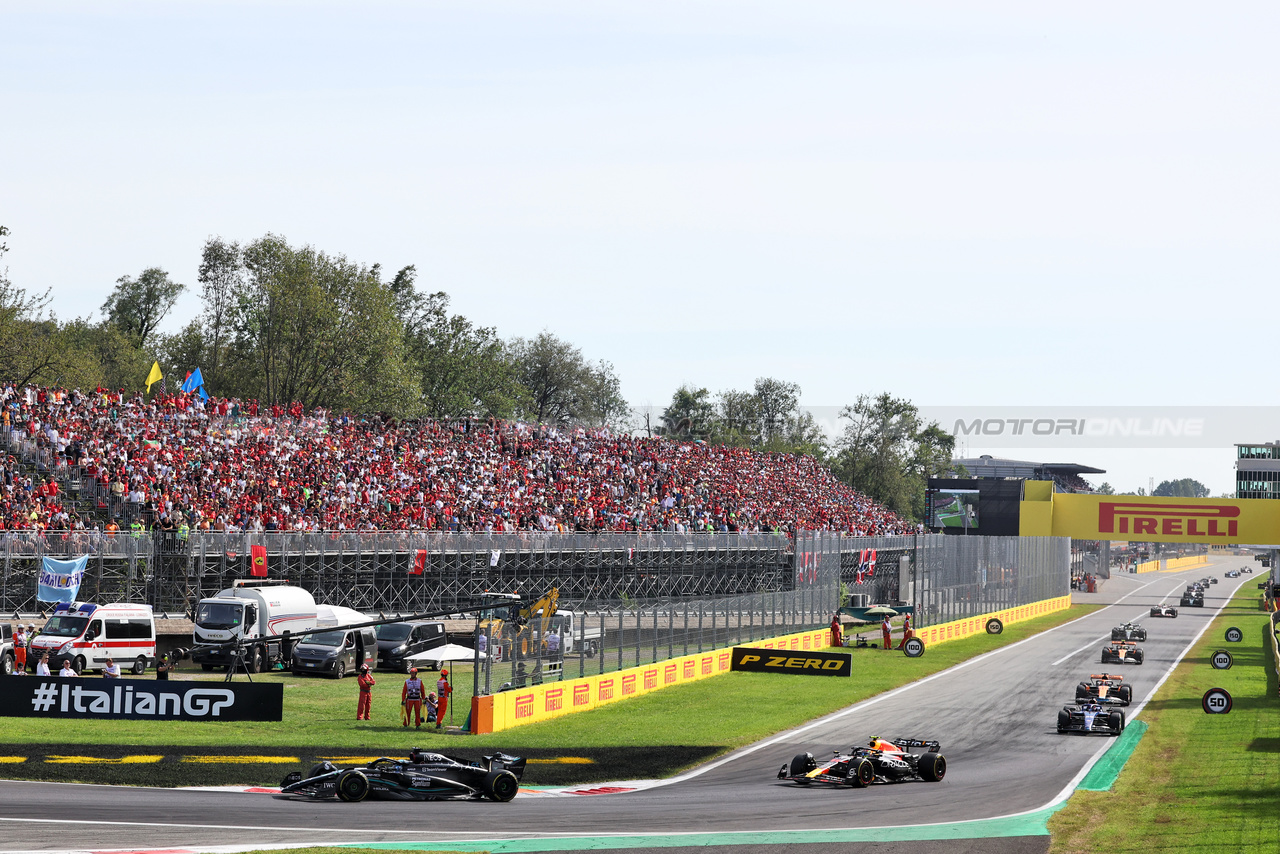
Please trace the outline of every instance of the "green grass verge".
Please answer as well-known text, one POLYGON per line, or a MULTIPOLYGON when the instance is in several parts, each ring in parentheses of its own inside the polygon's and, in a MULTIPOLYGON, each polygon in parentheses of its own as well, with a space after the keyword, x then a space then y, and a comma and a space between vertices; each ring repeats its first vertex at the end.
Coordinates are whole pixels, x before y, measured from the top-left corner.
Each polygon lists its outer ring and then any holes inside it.
MULTIPOLYGON (((0 746, 0 777, 157 785, 276 785, 285 774, 321 755, 401 755, 413 746, 472 756, 496 749, 545 760, 568 756, 590 762, 531 762, 524 781, 531 785, 559 785, 668 776, 722 754, 1089 613, 1100 606, 1078 605, 1063 611, 1007 627, 1002 635, 981 635, 929 648, 918 660, 877 649, 852 650, 854 666, 852 678, 732 672, 577 714, 487 735, 440 734, 433 730, 404 730, 399 724, 397 703, 402 676, 378 674, 372 722, 354 721, 355 682, 263 674, 254 679, 279 679, 285 686, 285 722, 224 724, 188 722, 62 721, 32 718, 7 719, 5 744, 0 746), (63 755, 114 758, 143 753, 165 756, 155 763, 73 762, 51 763, 40 757, 63 755), (199 754, 242 754, 245 761, 215 762, 186 761, 199 754), (785 697, 785 702, 759 703, 760 696, 785 697), (5 756, 30 757, 24 762, 2 763, 5 756)), ((454 673, 458 686, 469 685, 469 675, 460 667, 454 673)), ((466 716, 463 704, 455 720, 466 716)))
POLYGON ((1280 852, 1280 712, 1274 666, 1266 635, 1270 621, 1258 608, 1259 595, 1251 584, 1239 591, 1140 715, 1150 728, 1109 792, 1077 791, 1050 820, 1051 854, 1138 852, 1280 852), (1233 698, 1233 710, 1227 715, 1205 715, 1200 703, 1204 692, 1213 687, 1225 688, 1233 698), (1234 658, 1231 670, 1214 670, 1208 660, 1216 649, 1227 649, 1234 658), (1230 625, 1244 630, 1244 643, 1224 643, 1224 632, 1230 625))

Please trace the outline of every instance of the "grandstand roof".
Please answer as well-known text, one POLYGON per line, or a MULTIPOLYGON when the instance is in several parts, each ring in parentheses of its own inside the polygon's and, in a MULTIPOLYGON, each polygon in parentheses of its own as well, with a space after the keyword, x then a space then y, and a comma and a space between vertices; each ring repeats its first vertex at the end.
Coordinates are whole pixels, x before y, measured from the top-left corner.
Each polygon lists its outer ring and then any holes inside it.
POLYGON ((1034 479, 1049 475, 1067 475, 1104 474, 1105 470, 1074 463, 1047 463, 994 457, 990 455, 982 455, 974 458, 959 458, 952 461, 954 465, 963 465, 973 477, 986 478, 1011 478, 1034 479))

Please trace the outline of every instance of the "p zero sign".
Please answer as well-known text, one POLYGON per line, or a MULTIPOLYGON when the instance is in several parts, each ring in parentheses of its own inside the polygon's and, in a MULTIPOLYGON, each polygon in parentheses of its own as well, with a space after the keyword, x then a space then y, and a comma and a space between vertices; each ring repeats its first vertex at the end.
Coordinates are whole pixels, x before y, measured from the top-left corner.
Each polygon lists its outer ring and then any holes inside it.
POLYGON ((229 722, 282 720, 283 684, 243 684, 200 682, 152 681, 70 677, 37 677, 33 678, 10 678, 0 681, 0 716, 69 719, 171 720, 229 722))
POLYGON ((1147 542, 1222 543, 1280 543, 1280 510, 1272 501, 1260 499, 1201 499, 1145 497, 1123 498, 1115 496, 1072 494, 1054 494, 1048 499, 1051 506, 1049 514, 1033 512, 1036 505, 1044 507, 1040 501, 1023 501, 1021 534, 1031 536, 1047 535, 1100 540, 1135 540, 1147 542))
POLYGON ((845 653, 778 651, 745 647, 734 647, 732 651, 730 670, 737 671, 782 673, 829 676, 850 676, 852 671, 851 664, 851 654, 845 653))

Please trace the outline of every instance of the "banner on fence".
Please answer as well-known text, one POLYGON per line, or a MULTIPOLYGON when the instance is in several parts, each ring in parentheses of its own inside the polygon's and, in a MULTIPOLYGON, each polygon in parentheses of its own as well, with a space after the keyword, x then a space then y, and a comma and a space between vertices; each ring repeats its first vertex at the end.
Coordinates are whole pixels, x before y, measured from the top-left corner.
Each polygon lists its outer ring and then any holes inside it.
POLYGON ((732 649, 731 670, 738 671, 779 673, 826 676, 850 676, 852 671, 851 665, 852 657, 849 653, 837 653, 813 651, 798 655, 787 652, 783 653, 753 647, 736 647, 732 649))
POLYGON ((128 680, 72 677, 26 678, 9 677, 0 680, 0 716, 60 719, 112 719, 209 721, 282 721, 283 684, 250 684, 128 680))
POLYGON ((74 603, 82 582, 88 560, 87 555, 70 560, 59 560, 47 557, 43 558, 37 588, 37 599, 42 602, 59 603, 74 603))

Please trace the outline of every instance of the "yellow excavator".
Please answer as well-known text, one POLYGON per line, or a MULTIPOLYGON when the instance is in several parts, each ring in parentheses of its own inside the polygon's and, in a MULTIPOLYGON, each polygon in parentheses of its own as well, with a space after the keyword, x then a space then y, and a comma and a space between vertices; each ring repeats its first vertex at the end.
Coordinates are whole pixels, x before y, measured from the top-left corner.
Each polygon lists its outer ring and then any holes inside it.
POLYGON ((512 657, 523 658, 536 652, 535 646, 545 637, 552 616, 556 613, 558 605, 558 588, 553 587, 538 599, 526 605, 523 601, 502 609, 492 609, 485 613, 480 622, 480 630, 490 638, 489 649, 495 660, 512 657))

